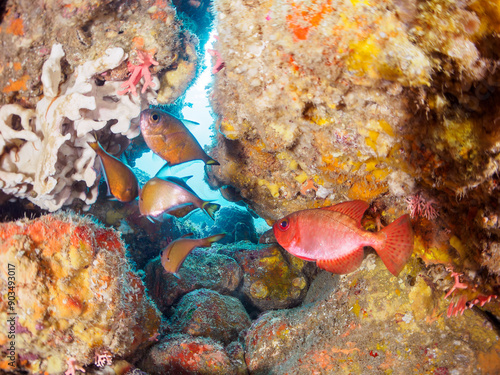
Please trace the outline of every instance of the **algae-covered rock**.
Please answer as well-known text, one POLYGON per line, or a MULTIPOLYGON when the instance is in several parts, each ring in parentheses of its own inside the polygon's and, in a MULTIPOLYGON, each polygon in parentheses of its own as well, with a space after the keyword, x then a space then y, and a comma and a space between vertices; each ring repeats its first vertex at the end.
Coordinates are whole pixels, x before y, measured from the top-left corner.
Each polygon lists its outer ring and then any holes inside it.
POLYGON ((375 374, 412 374, 416 368, 422 373, 492 374, 500 371, 498 332, 480 310, 467 310, 460 316, 447 318, 447 309, 449 302, 444 299, 444 293, 435 289, 430 281, 421 272, 421 266, 415 261, 404 270, 400 278, 393 277, 384 267, 379 259, 369 256, 358 271, 347 275, 339 276, 324 272, 320 273, 313 283, 306 299, 302 305, 293 309, 267 312, 253 323, 246 336, 246 361, 251 374, 304 374, 322 370, 328 373, 375 374))
MULTIPOLYGON (((175 8, 171 2, 154 3, 133 0, 126 3, 105 0, 85 0, 60 2, 54 1, 44 4, 16 1, 7 1, 3 10, 2 24, 0 30, 4 44, 0 58, 4 71, 0 78, 0 104, 10 103, 20 100, 33 106, 41 94, 40 73, 43 62, 47 57, 53 44, 57 42, 64 46, 69 67, 73 67, 98 58, 110 47, 120 47, 130 54, 130 61, 137 65, 138 51, 146 51, 154 54, 158 65, 151 68, 154 74, 161 72, 160 77, 167 76, 176 78, 165 78, 165 83, 161 85, 163 102, 172 102, 183 93, 187 85, 193 78, 197 66, 196 41, 192 34, 183 28, 182 22, 178 19, 175 8)), ((100 79, 106 80, 125 80, 129 72, 126 63, 100 79)))
POLYGON ((224 244, 228 244, 246 240, 255 243, 258 241, 254 221, 252 215, 246 210, 232 206, 228 206, 226 207, 222 207, 218 212, 216 218, 215 225, 210 228, 210 231, 206 231, 204 235, 207 236, 223 232, 227 234, 223 239, 217 242, 224 244))
POLYGON ((141 363, 140 367, 152 375, 159 374, 185 374, 228 375, 237 373, 236 367, 232 363, 228 355, 220 344, 213 340, 208 338, 197 337, 181 334, 169 336, 150 350, 146 357, 141 363))
POLYGON ((165 271, 162 265, 159 257, 150 261, 145 268, 146 276, 145 282, 153 299, 161 311, 165 314, 170 315, 170 309, 172 305, 178 301, 180 297, 194 290, 203 288, 210 289, 225 294, 229 294, 238 288, 242 277, 242 270, 236 261, 232 258, 223 254, 218 254, 210 250, 204 249, 195 249, 189 254, 178 272, 179 278, 165 271))
POLYGON ((245 309, 240 301, 234 297, 221 295, 217 292, 207 289, 199 289, 183 296, 175 308, 175 311, 171 318, 172 328, 173 332, 183 333, 187 333, 193 336, 198 336, 209 337, 226 345, 237 339, 240 332, 250 326, 250 319, 245 309))
POLYGON ((240 290, 250 302, 261 311, 284 308, 295 306, 301 302, 305 296, 309 285, 309 267, 315 267, 313 264, 292 256, 286 256, 284 251, 278 245, 253 245, 247 242, 241 242, 223 248, 218 251, 227 254, 234 258, 243 270, 243 284, 240 290))
POLYGON ((339 0, 265 2, 220 0, 215 3, 218 25, 217 57, 225 63, 216 74, 211 99, 217 118, 217 142, 211 154, 221 165, 210 170, 210 184, 226 189, 229 185, 263 217, 271 222, 301 209, 324 207, 346 200, 362 199, 371 204, 373 212, 386 224, 408 212, 413 218, 416 254, 429 266, 428 275, 444 267, 448 272, 447 280, 457 276, 468 288, 454 293, 461 306, 482 303, 490 297, 500 295, 498 214, 500 151, 499 147, 500 83, 498 26, 500 19, 498 9, 488 1, 461 2, 440 0, 371 2, 339 0))
POLYGON ((149 339, 157 335, 161 320, 160 313, 147 294, 142 280, 132 267, 125 254, 125 247, 117 232, 103 227, 88 218, 63 214, 46 216, 30 221, 26 220, 0 224, 0 264, 5 266, 0 273, 0 289, 6 291, 11 287, 14 304, 4 297, 0 302, 0 315, 6 323, 11 316, 17 318, 11 330, 5 324, 0 331, 0 341, 3 348, 10 342, 8 335, 15 333, 15 352, 18 357, 2 359, 1 368, 24 368, 33 373, 61 374, 68 369, 66 362, 71 358, 76 367, 93 363, 95 354, 106 352, 110 359, 130 355, 141 346, 146 347, 152 343, 149 339))

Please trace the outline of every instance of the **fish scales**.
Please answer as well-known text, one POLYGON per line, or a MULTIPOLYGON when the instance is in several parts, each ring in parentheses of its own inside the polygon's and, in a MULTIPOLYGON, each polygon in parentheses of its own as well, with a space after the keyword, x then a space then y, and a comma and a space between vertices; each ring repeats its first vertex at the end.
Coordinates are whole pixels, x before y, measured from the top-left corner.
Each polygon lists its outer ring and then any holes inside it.
POLYGON ((147 109, 141 112, 140 121, 141 132, 144 139, 149 148, 156 154, 166 161, 171 166, 194 160, 202 160, 205 164, 212 165, 219 165, 219 163, 207 155, 196 139, 186 127, 181 120, 161 109, 156 108, 154 109, 147 109))
POLYGON ((98 141, 93 142, 88 142, 89 146, 96 152, 100 159, 106 182, 109 194, 113 195, 116 199, 122 202, 129 202, 133 200, 138 196, 139 190, 139 185, 136 177, 131 168, 112 155, 105 151, 98 141))
POLYGON ((296 252, 310 259, 329 259, 342 258, 350 253, 355 249, 366 246, 373 246, 373 244, 379 242, 376 234, 360 229, 355 220, 348 216, 338 212, 325 210, 316 211, 306 210, 299 215, 298 227, 300 228, 297 241, 294 247, 296 252), (316 224, 319 222, 323 223, 320 225, 316 224))
POLYGON ((365 201, 350 201, 319 209, 304 210, 295 212, 276 222, 273 226, 273 232, 279 244, 292 254, 300 258, 311 261, 316 261, 319 267, 333 273, 344 274, 356 270, 361 264, 364 254, 363 247, 368 246, 373 247, 391 273, 398 275, 410 257, 413 251, 413 235, 409 215, 402 216, 380 231, 375 233, 367 231, 361 226, 361 220, 364 213, 369 206, 365 201))

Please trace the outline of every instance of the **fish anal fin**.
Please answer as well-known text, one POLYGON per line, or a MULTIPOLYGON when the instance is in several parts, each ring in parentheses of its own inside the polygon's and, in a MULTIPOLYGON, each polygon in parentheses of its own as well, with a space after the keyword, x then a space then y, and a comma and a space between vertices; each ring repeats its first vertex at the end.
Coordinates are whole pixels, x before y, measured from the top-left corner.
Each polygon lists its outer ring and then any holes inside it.
POLYGON ((354 251, 350 253, 336 258, 330 259, 318 259, 316 262, 318 267, 327 271, 331 272, 335 274, 346 274, 354 271, 359 268, 364 258, 364 254, 363 247, 360 247, 354 251))
POLYGON ((332 206, 324 207, 322 209, 338 212, 346 215, 354 219, 361 227, 361 220, 365 212, 369 208, 369 204, 367 202, 360 200, 356 200, 350 201, 340 203, 332 206))
POLYGON ((316 259, 306 257, 302 256, 294 255, 296 257, 303 260, 308 261, 316 261, 316 259))
POLYGON ((374 248, 389 271, 394 275, 397 276, 401 271, 410 258, 413 251, 414 243, 414 237, 409 215, 407 214, 402 216, 381 230, 380 233, 384 233, 386 238, 381 249, 374 248))

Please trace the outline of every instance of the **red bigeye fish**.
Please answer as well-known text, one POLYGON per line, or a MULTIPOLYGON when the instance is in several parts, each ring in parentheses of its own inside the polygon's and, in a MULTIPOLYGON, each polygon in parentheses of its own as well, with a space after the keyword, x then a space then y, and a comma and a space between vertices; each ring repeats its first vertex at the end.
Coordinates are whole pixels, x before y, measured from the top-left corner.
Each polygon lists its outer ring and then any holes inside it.
POLYGON ((361 222, 364 213, 369 206, 366 202, 357 200, 345 202, 332 206, 316 209, 311 209, 295 212, 276 222, 273 226, 273 231, 278 243, 290 253, 302 259, 309 261, 316 261, 318 267, 336 274, 344 274, 352 272, 359 268, 364 257, 363 246, 369 246, 375 249, 387 268, 393 275, 397 276, 411 256, 413 249, 413 231, 411 227, 409 215, 403 215, 385 228, 375 233, 367 231, 362 227, 361 222))
POLYGON ((140 192, 139 199, 139 208, 142 215, 157 218, 164 213, 170 214, 179 217, 185 215, 194 209, 199 208, 203 210, 214 220, 214 213, 220 209, 220 205, 202 200, 185 184, 174 178, 166 178, 152 177, 143 187, 140 192))
POLYGON ((209 237, 198 239, 189 239, 184 237, 190 236, 193 234, 191 233, 171 242, 161 253, 161 262, 166 272, 172 273, 177 277, 179 277, 177 273, 188 254, 196 247, 210 247, 212 243, 218 241, 224 237, 226 233, 217 234, 209 237))
POLYGON ((129 167, 115 157, 106 152, 102 147, 99 142, 88 142, 89 146, 95 151, 100 158, 102 167, 108 188, 108 193, 114 196, 118 200, 122 202, 129 202, 133 200, 138 196, 139 190, 138 180, 130 167, 129 167))
POLYGON ((163 159, 167 161, 168 165, 172 166, 193 160, 201 160, 208 165, 219 165, 219 163, 207 155, 194 137, 182 122, 182 121, 165 111, 158 109, 147 109, 141 112, 140 121, 141 132, 146 143, 151 150, 163 159))

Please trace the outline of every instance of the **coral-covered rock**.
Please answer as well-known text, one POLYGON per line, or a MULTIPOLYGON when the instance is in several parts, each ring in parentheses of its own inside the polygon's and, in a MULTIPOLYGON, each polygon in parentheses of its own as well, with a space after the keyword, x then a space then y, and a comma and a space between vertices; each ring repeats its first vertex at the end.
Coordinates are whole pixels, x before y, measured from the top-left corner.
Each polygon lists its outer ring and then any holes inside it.
POLYGON ((174 313, 171 318, 171 323, 173 331, 179 333, 185 333, 195 336, 209 337, 226 345, 237 339, 240 332, 250 326, 250 318, 242 304, 238 299, 234 297, 221 295, 217 292, 207 289, 199 289, 183 296, 175 308, 174 313))
POLYGON ((286 308, 298 305, 306 295, 309 283, 307 275, 310 267, 315 268, 315 265, 292 256, 284 255, 285 251, 276 245, 252 245, 245 241, 231 245, 225 246, 218 251, 232 256, 236 260, 243 270, 243 284, 240 290, 250 302, 261 311, 286 308))
MULTIPOLYGON (((75 365, 86 365, 93 362, 95 353, 108 352, 112 357, 129 355, 142 344, 150 345, 149 339, 157 333, 161 320, 159 312, 146 293, 143 283, 126 258, 124 245, 116 231, 107 229, 84 217, 61 214, 44 216, 32 221, 26 220, 0 224, 0 262, 3 266, 0 272, 0 289, 5 290, 10 286, 17 303, 12 305, 6 295, 0 299, 0 317, 5 321, 11 316, 15 316, 15 348, 19 361, 16 365, 25 366, 29 371, 59 374, 66 370, 66 361, 70 356, 75 365)), ((3 350, 9 342, 5 324, 0 332, 0 344, 3 350)))
POLYGON ((348 275, 338 276, 322 271, 314 281, 302 306, 293 309, 267 312, 254 322, 246 337, 246 361, 251 374, 303 374, 324 371, 328 373, 381 374, 390 372, 394 374, 408 374, 418 368, 420 372, 438 374, 474 374, 497 373, 500 369, 500 363, 498 333, 480 310, 467 310, 460 316, 447 318, 447 307, 449 302, 444 299, 444 293, 431 287, 432 283, 422 273, 421 266, 414 262, 404 270, 400 278, 395 278, 385 270, 380 259, 370 255, 359 270, 348 275))
POLYGON ((28 200, 46 210, 54 211, 79 199, 86 204, 95 203, 97 196, 98 175, 95 152, 88 145, 97 131, 100 142, 106 141, 106 150, 117 157, 124 152, 123 141, 136 137, 139 133, 139 113, 153 101, 171 103, 181 96, 194 77, 197 69, 196 38, 183 28, 170 1, 153 5, 147 2, 132 0, 125 6, 118 1, 81 1, 53 2, 44 5, 10 1, 5 6, 0 31, 4 45, 0 57, 0 64, 3 68, 0 83, 0 152, 2 156, 0 189, 7 195, 28 200))
MULTIPOLYGON (((0 100, 1 105, 21 97, 32 105, 36 104, 35 100, 40 94, 40 69, 54 42, 63 44, 67 53, 66 59, 70 66, 76 66, 97 58, 110 46, 119 47, 127 53, 131 52, 131 63, 137 66, 141 51, 153 52, 158 65, 150 67, 155 74, 167 68, 172 76, 176 72, 179 65, 196 67, 197 59, 195 49, 196 44, 191 34, 183 28, 172 2, 162 2, 152 6, 151 2, 129 1, 126 5, 107 0, 86 0, 80 1, 53 2, 45 5, 9 1, 5 5, 5 16, 2 20, 1 31, 4 42, 4 52, 0 58, 7 70, 0 78, 2 93, 0 100), (35 47, 31 48, 29 43, 23 41, 30 41, 35 47), (154 37, 161 34, 162 38, 154 37)), ((123 64, 120 68, 106 75, 103 79, 120 81, 124 81, 128 74, 127 64, 123 64)), ((172 91, 193 78, 191 71, 187 74, 177 72, 176 81, 168 80, 172 91)), ((172 102, 177 98, 169 95, 168 101, 172 102)))
POLYGON ((419 254, 434 253, 434 261, 466 276, 471 285, 479 285, 482 295, 500 295, 500 282, 498 265, 500 236, 497 226, 500 156, 498 122, 500 115, 500 67, 498 31, 500 12, 486 0, 463 2, 436 0, 393 0, 370 3, 346 0, 292 1, 277 2, 220 0, 216 2, 218 38, 213 55, 218 69, 211 98, 217 117, 217 144, 210 155, 220 162, 220 167, 210 169, 210 184, 226 189, 230 185, 265 219, 275 220, 300 209, 323 207, 346 200, 361 199, 378 206, 382 219, 389 222, 409 211, 414 218, 419 254), (423 210, 415 210, 416 201, 423 210))
MULTIPOLYGON (((187 257, 180 269, 178 273, 180 278, 166 272, 162 266, 159 258, 155 258, 148 263, 145 269, 146 274, 146 278, 145 282, 151 296, 159 308, 164 314, 169 315, 171 306, 178 301, 180 297, 196 289, 207 288, 218 292, 222 294, 228 294, 237 289, 240 284, 242 277, 242 270, 236 261, 227 255, 214 253, 213 249, 194 249, 187 257)), ((212 247, 216 248, 217 244, 212 247)))
POLYGON ((182 334, 170 336, 152 348, 142 362, 140 367, 148 373, 153 375, 168 374, 187 374, 226 375, 235 374, 237 370, 222 346, 212 339, 199 337, 194 337, 182 334))

